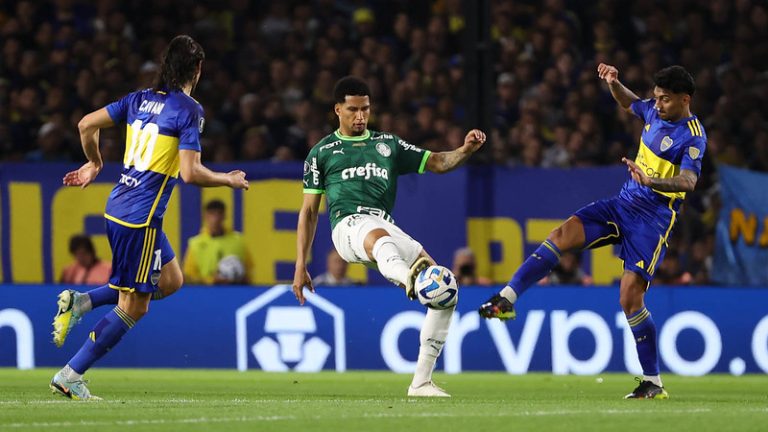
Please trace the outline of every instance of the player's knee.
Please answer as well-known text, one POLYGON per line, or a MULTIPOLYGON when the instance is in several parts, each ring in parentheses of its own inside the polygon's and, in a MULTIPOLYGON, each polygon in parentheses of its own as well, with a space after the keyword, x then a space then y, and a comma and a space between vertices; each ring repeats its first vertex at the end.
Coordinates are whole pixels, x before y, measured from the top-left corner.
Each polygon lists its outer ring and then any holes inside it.
POLYGON ((640 310, 643 306, 643 295, 635 292, 631 290, 625 290, 621 292, 619 302, 621 306, 624 313, 628 316, 640 310))
POLYGON ((565 250, 569 249, 567 242, 567 237, 563 226, 559 226, 551 231, 547 238, 551 242, 561 250, 565 250))

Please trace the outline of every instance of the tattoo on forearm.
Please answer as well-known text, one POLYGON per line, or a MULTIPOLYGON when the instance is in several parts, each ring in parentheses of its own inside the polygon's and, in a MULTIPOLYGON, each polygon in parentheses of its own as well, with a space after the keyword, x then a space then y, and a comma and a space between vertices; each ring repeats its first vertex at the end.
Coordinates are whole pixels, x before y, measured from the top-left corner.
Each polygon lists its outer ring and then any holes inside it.
POLYGON ((697 180, 695 176, 685 173, 666 179, 652 178, 650 187, 657 191, 666 192, 688 192, 693 191, 697 180))
POLYGON ((448 152, 442 154, 442 158, 440 166, 440 170, 444 172, 449 171, 455 168, 462 163, 469 157, 469 153, 460 152, 456 150, 448 152))

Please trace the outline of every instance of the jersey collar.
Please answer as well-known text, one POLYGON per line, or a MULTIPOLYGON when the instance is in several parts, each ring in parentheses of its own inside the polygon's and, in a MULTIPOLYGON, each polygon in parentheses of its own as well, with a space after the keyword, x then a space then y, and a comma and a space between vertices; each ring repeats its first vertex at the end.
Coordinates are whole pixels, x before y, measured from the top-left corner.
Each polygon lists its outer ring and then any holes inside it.
POLYGON ((340 133, 340 130, 337 129, 334 133, 337 138, 347 141, 361 141, 366 140, 371 137, 370 136, 370 132, 367 128, 365 131, 362 135, 358 136, 347 136, 340 133))

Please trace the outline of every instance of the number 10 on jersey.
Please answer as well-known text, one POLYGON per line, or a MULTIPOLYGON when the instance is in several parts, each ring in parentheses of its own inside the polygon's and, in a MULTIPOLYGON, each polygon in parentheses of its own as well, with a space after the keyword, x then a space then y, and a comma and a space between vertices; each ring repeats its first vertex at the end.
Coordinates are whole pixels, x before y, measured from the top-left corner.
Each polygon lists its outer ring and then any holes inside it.
POLYGON ((148 123, 142 127, 142 120, 135 120, 131 125, 131 135, 130 146, 126 149, 126 153, 124 161, 124 165, 127 170, 133 164, 137 171, 142 172, 147 170, 152 160, 152 156, 159 133, 159 127, 154 123, 148 123))

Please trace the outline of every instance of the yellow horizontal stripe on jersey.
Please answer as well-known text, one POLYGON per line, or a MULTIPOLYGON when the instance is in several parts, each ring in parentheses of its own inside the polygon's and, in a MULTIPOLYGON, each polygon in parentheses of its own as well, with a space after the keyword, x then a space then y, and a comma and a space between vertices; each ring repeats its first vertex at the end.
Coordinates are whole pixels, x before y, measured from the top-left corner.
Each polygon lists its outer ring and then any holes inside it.
MULTIPOLYGON (((179 142, 179 138, 162 134, 158 134, 154 146, 149 164, 147 170, 162 174, 169 175, 175 178, 178 177, 180 166, 179 149, 178 151, 179 142)), ((123 161, 124 166, 130 167, 134 165, 134 160, 128 160, 133 138, 133 131, 129 123, 126 132, 126 148, 123 161)), ((145 146, 144 151, 147 151, 149 146, 145 146)))
MULTIPOLYGON (((644 142, 641 137, 638 154, 634 162, 650 177, 665 179, 671 178, 679 174, 680 170, 680 166, 662 158, 654 153, 644 142)), ((681 199, 685 199, 685 192, 665 192, 654 190, 654 192, 672 198, 681 199)))

